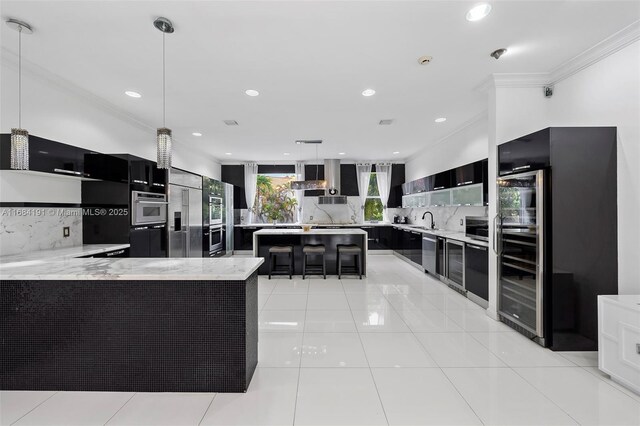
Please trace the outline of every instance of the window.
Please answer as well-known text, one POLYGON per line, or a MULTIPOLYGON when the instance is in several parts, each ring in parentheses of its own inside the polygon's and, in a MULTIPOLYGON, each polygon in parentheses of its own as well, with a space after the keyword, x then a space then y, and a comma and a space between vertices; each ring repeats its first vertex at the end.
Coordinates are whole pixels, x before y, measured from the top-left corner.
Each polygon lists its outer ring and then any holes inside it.
POLYGON ((256 197, 254 206, 255 214, 265 223, 276 221, 290 223, 295 222, 297 201, 291 188, 291 182, 295 180, 295 174, 291 173, 258 173, 257 178, 256 197))
POLYGON ((365 202, 364 215, 364 221, 379 221, 383 220, 383 205, 381 201, 378 187, 377 182, 376 173, 371 173, 370 178, 367 194, 367 198, 365 202))

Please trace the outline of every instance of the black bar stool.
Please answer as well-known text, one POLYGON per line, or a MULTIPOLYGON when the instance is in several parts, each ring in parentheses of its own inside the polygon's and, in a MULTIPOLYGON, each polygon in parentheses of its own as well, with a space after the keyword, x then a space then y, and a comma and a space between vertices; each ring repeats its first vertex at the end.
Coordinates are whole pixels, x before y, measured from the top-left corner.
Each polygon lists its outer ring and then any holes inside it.
POLYGON ((294 272, 294 263, 293 246, 289 245, 285 246, 273 246, 269 248, 269 279, 271 279, 271 275, 289 275, 290 280, 294 272), (288 257, 288 264, 283 264, 279 265, 277 262, 277 256, 280 255, 285 255, 285 253, 288 257))
POLYGON ((307 244, 303 246, 303 279, 305 279, 307 272, 314 274, 320 274, 324 276, 324 280, 326 277, 325 246, 322 244, 307 244), (322 256, 322 264, 308 264, 308 256, 322 256))
POLYGON ((358 245, 354 244, 337 244, 337 251, 338 276, 340 279, 343 272, 343 267, 345 270, 345 272, 354 274, 359 275, 359 278, 362 279, 362 249, 358 245), (355 265, 353 266, 342 266, 342 255, 353 256, 355 265))

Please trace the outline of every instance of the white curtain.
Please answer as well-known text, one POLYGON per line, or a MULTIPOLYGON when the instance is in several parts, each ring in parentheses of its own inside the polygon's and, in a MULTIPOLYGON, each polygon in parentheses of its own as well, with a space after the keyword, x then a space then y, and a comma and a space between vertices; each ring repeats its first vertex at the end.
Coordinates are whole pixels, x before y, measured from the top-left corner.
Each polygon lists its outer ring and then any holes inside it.
POLYGON ((253 219, 254 215, 252 211, 254 205, 257 187, 257 183, 258 167, 257 163, 244 163, 244 172, 245 194, 247 206, 249 210, 248 217, 248 223, 252 223, 255 221, 253 219))
POLYGON ((387 215, 387 205, 390 192, 391 181, 392 167, 392 163, 376 163, 376 179, 379 191, 380 197, 383 207, 383 220, 386 221, 388 220, 387 215))
MULTIPOLYGON (((302 206, 304 198, 304 190, 294 190, 294 196, 297 202, 296 215, 297 216, 293 219, 297 222, 301 222, 303 218, 302 206)), ((295 162, 295 179, 299 181, 305 181, 305 171, 303 162, 295 162)))
POLYGON ((367 197, 368 189, 372 167, 370 163, 356 163, 357 182, 358 184, 359 196, 362 206, 363 211, 364 207, 367 197))

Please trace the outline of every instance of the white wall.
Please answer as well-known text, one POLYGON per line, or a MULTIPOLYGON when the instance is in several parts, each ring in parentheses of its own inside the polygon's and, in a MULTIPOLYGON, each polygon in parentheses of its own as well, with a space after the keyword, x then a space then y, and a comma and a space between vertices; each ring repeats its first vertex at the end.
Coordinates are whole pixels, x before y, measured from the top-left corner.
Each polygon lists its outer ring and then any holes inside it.
MULTIPOLYGON (((544 98, 541 87, 516 88, 512 87, 498 87, 492 95, 495 99, 490 119, 495 120, 488 149, 495 150, 496 145, 549 126, 616 126, 618 130, 618 243, 619 294, 640 294, 640 226, 638 220, 640 210, 640 42, 636 42, 556 84, 553 97, 544 98)), ((495 166, 495 157, 490 156, 490 168, 495 166)), ((495 208, 490 208, 489 215, 495 215, 495 208)))
POLYGON ((487 158, 488 154, 487 117, 483 115, 478 120, 440 141, 428 146, 405 163, 405 176, 407 181, 413 180, 487 158))
MULTIPOLYGON (((119 112, 111 109, 99 100, 71 87, 56 76, 46 76, 46 72, 35 68, 26 70, 23 63, 23 99, 22 126, 28 130, 30 134, 104 153, 128 153, 155 161, 156 156, 155 139, 155 129, 151 128, 123 115, 119 112)), ((17 127, 17 70, 10 56, 3 54, 0 79, 1 99, 0 108, 0 132, 9 134, 11 127, 17 127)), ((216 179, 220 179, 220 164, 211 156, 178 142, 174 146, 173 165, 198 174, 202 174, 216 179)))

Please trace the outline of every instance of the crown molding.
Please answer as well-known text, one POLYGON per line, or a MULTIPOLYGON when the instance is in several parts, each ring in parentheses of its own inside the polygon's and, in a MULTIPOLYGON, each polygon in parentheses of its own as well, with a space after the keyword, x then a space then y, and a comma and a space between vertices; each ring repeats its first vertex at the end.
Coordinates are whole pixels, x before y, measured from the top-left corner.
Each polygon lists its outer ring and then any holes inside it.
MULTIPOLYGON (((100 97, 68 80, 30 61, 22 58, 22 69, 23 75, 27 75, 65 94, 70 94, 117 119, 118 119, 149 134, 152 141, 155 137, 157 128, 153 126, 100 97)), ((18 55, 3 46, 0 49, 0 56, 3 66, 18 72, 18 55)), ((219 159, 201 149, 194 148, 214 162, 221 164, 219 159)), ((188 146, 173 138, 174 145, 182 146, 191 150, 194 149, 192 146, 188 146)))
POLYGON ((431 145, 428 147, 432 147, 440 144, 444 142, 448 139, 470 127, 484 120, 488 120, 488 110, 486 109, 480 112, 464 122, 459 126, 451 132, 437 140, 431 145))
POLYGON ((494 88, 538 88, 555 84, 591 66, 635 42, 640 40, 640 19, 614 34, 548 72, 534 73, 494 73, 489 76, 474 89, 480 92, 487 92, 494 88))
POLYGON ((640 40, 640 20, 638 20, 571 59, 551 70, 548 74, 548 84, 554 84, 567 78, 596 63, 604 59, 614 53, 639 40, 640 40))

